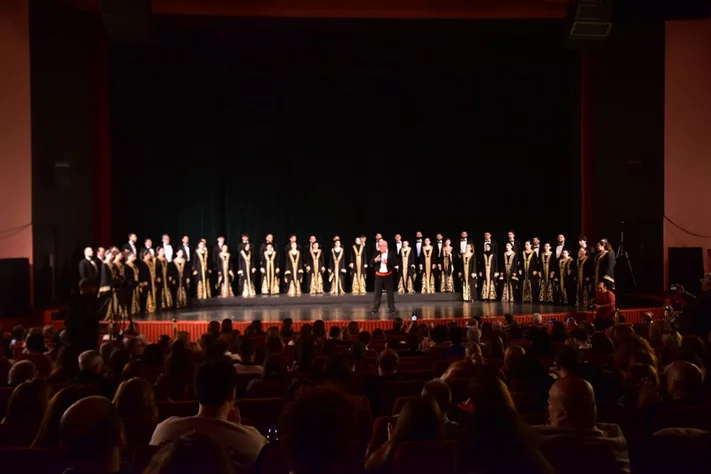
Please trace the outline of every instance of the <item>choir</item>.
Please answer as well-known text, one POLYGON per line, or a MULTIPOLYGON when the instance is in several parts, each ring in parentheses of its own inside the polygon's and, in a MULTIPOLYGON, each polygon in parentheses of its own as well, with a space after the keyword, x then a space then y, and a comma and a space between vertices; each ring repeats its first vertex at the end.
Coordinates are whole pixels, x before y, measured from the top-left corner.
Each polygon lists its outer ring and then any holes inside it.
MULTIPOLYGON (((345 247, 337 235, 330 249, 322 249, 315 236, 311 236, 307 247, 302 250, 295 235, 291 236, 282 257, 270 233, 256 252, 244 233, 235 254, 220 236, 211 253, 204 238, 193 249, 187 236, 183 237, 180 245, 174 249, 168 235, 163 235, 159 247, 153 248, 151 239, 145 239, 143 247, 137 248, 137 235, 131 234, 123 249, 85 248, 85 257, 79 266, 80 277, 97 283, 101 305, 107 319, 121 318, 168 309, 187 307, 190 295, 200 299, 237 296, 247 298, 258 295, 273 296, 284 294, 292 298, 303 294, 366 295, 366 281, 372 280, 373 270, 368 264, 374 249, 368 246, 364 235, 355 238, 353 244, 345 247)), ((578 251, 574 254, 560 234, 554 247, 535 238, 521 244, 510 231, 499 255, 498 244, 487 231, 477 254, 477 245, 463 231, 457 244, 438 233, 434 242, 417 232, 413 244, 398 234, 393 238, 398 260, 395 277, 398 294, 460 293, 463 301, 473 300, 533 303, 552 303, 585 307, 590 304, 596 284, 602 281, 614 288, 615 255, 608 241, 604 239, 597 243, 595 250, 588 248, 586 236, 578 238, 578 251)), ((383 236, 376 234, 376 244, 383 236)))

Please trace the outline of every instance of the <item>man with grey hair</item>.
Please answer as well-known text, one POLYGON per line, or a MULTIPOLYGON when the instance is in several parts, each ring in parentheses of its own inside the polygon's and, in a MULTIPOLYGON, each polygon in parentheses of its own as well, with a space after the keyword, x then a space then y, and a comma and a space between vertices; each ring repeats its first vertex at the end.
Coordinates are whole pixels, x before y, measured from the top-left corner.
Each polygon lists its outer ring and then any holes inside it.
POLYGON ((110 382, 103 377, 104 367, 103 359, 98 351, 90 350, 81 353, 78 359, 80 371, 73 383, 77 384, 94 386, 98 394, 105 396, 112 400, 114 388, 110 382))
POLYGON ((542 325, 542 315, 539 313, 533 313, 531 319, 532 324, 535 325, 542 325))
POLYGON ((397 256, 395 252, 388 250, 388 243, 382 238, 377 244, 377 250, 370 263, 375 272, 374 291, 374 299, 371 314, 376 315, 379 310, 382 298, 382 290, 385 289, 387 297, 388 306, 391 316, 395 316, 396 310, 394 300, 394 272, 398 270, 397 256))
POLYGON ((78 360, 79 368, 81 372, 92 372, 96 374, 100 374, 102 370, 103 366, 103 361, 100 353, 94 350, 90 350, 80 353, 78 360))
POLYGON ((22 360, 13 364, 8 373, 8 386, 17 386, 26 381, 34 379, 38 373, 35 366, 30 360, 22 360))
POLYGON ((471 326, 467 331, 467 339, 471 344, 471 342, 479 344, 481 344, 481 330, 477 327, 471 326))

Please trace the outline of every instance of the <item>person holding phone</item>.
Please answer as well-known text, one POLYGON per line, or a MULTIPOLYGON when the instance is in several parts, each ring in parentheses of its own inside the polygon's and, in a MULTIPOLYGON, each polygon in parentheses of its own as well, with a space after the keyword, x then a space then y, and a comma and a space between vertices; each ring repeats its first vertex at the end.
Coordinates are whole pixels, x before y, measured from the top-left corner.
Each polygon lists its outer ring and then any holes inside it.
POLYGON ((397 262, 397 256, 395 252, 389 250, 387 241, 381 239, 377 245, 377 251, 371 261, 371 264, 375 271, 374 292, 374 298, 371 313, 373 315, 377 314, 381 304, 383 287, 385 289, 388 303, 388 307, 390 314, 394 316, 396 312, 394 300, 394 281, 393 272, 399 269, 397 262))

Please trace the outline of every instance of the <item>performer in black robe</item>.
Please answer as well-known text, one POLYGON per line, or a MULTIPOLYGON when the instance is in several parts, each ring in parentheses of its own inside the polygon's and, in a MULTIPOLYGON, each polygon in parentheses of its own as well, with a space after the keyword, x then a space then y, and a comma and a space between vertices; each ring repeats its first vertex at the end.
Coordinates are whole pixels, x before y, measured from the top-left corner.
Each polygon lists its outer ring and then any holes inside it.
POLYGON ((476 258, 474 253, 472 244, 467 244, 465 253, 461 255, 461 266, 458 275, 462 283, 462 300, 468 302, 476 300, 477 288, 476 258))
POLYGON ((314 242, 305 259, 305 270, 307 285, 310 295, 320 295, 324 293, 324 287, 323 280, 326 270, 323 253, 319 246, 319 242, 314 242))
POLYGON ((557 281, 558 289, 558 303, 564 305, 571 305, 575 303, 576 287, 576 272, 574 259, 569 256, 569 251, 566 249, 562 251, 561 257, 558 261, 557 281))
POLYGON ((517 300, 519 278, 518 255, 514 249, 514 244, 510 242, 506 242, 505 247, 506 249, 503 255, 503 267, 499 277, 502 284, 502 288, 501 292, 502 298, 502 302, 513 302, 517 300))
POLYGON ((199 300, 203 299, 207 299, 211 297, 211 284, 210 280, 211 268, 208 257, 208 252, 204 241, 199 241, 192 267, 192 272, 196 286, 197 297, 199 300))
POLYGON ((155 313, 157 309, 156 266, 151 252, 145 252, 141 263, 139 267, 139 280, 141 288, 141 314, 150 314, 155 313))
POLYGON ((431 294, 435 293, 435 284, 434 273, 437 267, 435 249, 431 244, 431 240, 429 238, 425 238, 420 257, 418 267, 421 277, 422 286, 421 291, 422 294, 431 294))
POLYGON ((171 285, 169 279, 169 269, 170 263, 165 256, 165 250, 163 247, 159 247, 157 251, 157 256, 155 260, 156 282, 156 304, 160 306, 157 309, 163 310, 172 308, 173 306, 171 291, 171 285))
POLYGON ((185 254, 183 249, 179 247, 170 267, 171 274, 169 278, 173 289, 175 306, 177 309, 186 308, 188 303, 188 291, 190 280, 189 264, 185 258, 185 254))
POLYGON ((233 285, 235 276, 234 271, 234 264, 232 256, 227 245, 223 245, 222 249, 219 255, 220 261, 220 266, 218 276, 218 296, 224 298, 234 296, 233 285))
POLYGON ((94 259, 94 253, 92 247, 86 247, 84 250, 84 254, 85 258, 79 263, 79 270, 80 280, 87 280, 95 284, 99 283, 101 261, 97 266, 97 262, 94 259))
POLYGON ((531 241, 524 242, 524 250, 521 254, 520 267, 519 272, 521 283, 521 300, 525 303, 531 303, 538 300, 537 288, 538 270, 538 257, 535 251, 533 250, 531 241))
POLYGON ((124 260, 124 255, 117 247, 113 247, 112 252, 114 259, 113 266, 114 264, 115 292, 115 302, 114 306, 116 310, 115 320, 125 321, 128 318, 131 298, 131 290, 127 284, 126 275, 126 266, 124 260))
POLYGON ((418 266, 418 270, 414 276, 414 287, 416 292, 420 292, 422 289, 422 278, 423 272, 419 268, 420 261, 422 258, 422 249, 424 245, 423 236, 422 232, 418 231, 416 233, 416 237, 412 246, 413 254, 415 261, 418 266))
POLYGON ((577 283, 576 300, 576 306, 587 308, 591 301, 593 293, 593 287, 595 275, 595 264, 594 259, 589 256, 586 247, 581 247, 578 252, 578 258, 576 266, 577 270, 576 285, 577 283))
POLYGON ((139 273, 139 268, 137 264, 137 255, 129 251, 126 255, 126 263, 125 267, 126 283, 131 293, 130 299, 128 305, 128 311, 130 318, 141 313, 141 291, 139 273))
POLYGON ((301 253, 295 240, 290 243, 290 247, 286 254, 286 264, 284 274, 284 281, 287 287, 286 291, 288 296, 301 296, 301 286, 303 278, 303 267, 301 253))
POLYGON ((330 294, 335 295, 340 295, 345 294, 344 289, 344 281, 347 273, 346 268, 346 261, 345 252, 341 246, 341 242, 339 236, 334 239, 334 246, 331 250, 330 255, 328 272, 328 276, 331 287, 330 288, 330 294))
POLYGON ((551 251, 551 247, 549 243, 544 243, 544 250, 539 257, 539 273, 540 277, 539 300, 540 303, 554 303, 554 281, 557 264, 554 253, 551 251))
POLYGON ((256 273, 256 268, 253 263, 252 249, 251 244, 246 242, 239 253, 239 266, 238 275, 239 279, 238 286, 239 284, 238 293, 243 297, 252 297, 256 296, 254 281, 256 273))
POLYGON ((513 231, 509 231, 507 235, 507 241, 504 243, 509 243, 512 245, 512 249, 517 255, 522 251, 520 243, 515 237, 515 233, 513 231))
POLYGON ((280 290, 279 280, 281 271, 279 261, 278 252, 274 249, 274 245, 268 242, 264 244, 264 251, 260 253, 260 271, 262 275, 261 295, 278 295, 280 290))
POLYGON ((110 251, 106 251, 104 257, 104 261, 102 262, 100 274, 99 293, 98 292, 100 314, 104 320, 113 320, 117 312, 115 294, 116 280, 114 272, 113 260, 114 256, 110 251))
POLYGON ((351 249, 349 267, 351 271, 352 284, 351 286, 353 295, 366 295, 366 274, 368 266, 365 246, 362 242, 360 237, 357 237, 354 244, 351 249))
POLYGON ((455 249, 452 246, 451 239, 446 239, 443 244, 441 255, 438 265, 438 269, 440 273, 440 287, 439 289, 441 293, 450 293, 454 292, 454 280, 456 257, 455 249))
POLYGON ((220 292, 218 286, 219 274, 221 265, 219 253, 220 255, 222 248, 225 244, 225 236, 218 236, 216 245, 214 245, 211 255, 211 261, 208 267, 209 271, 209 275, 211 285, 211 289, 215 289, 215 295, 219 296, 220 292))
POLYGON ((417 271, 417 267, 415 261, 415 257, 413 249, 409 246, 409 241, 402 241, 401 250, 399 255, 400 259, 400 265, 398 273, 399 280, 398 283, 398 294, 411 294, 415 293, 414 286, 414 282, 417 271))
POLYGON ((602 239, 597 245, 597 252, 595 258, 595 287, 603 280, 609 289, 614 289, 615 279, 614 281, 615 255, 612 247, 606 239, 602 239))
POLYGON ((499 276, 497 258, 495 253, 491 250, 491 246, 489 243, 485 243, 480 266, 479 267, 479 279, 481 283, 481 299, 485 301, 496 301, 497 297, 496 282, 499 276))

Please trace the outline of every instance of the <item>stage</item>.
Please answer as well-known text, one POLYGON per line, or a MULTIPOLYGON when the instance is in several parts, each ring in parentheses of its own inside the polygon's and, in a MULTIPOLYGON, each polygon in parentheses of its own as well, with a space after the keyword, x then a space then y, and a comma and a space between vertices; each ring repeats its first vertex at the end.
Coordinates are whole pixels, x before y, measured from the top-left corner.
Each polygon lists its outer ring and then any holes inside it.
MULTIPOLYGON (((194 339, 206 331, 207 322, 232 318, 234 327, 242 331, 252 320, 261 320, 266 327, 280 324, 285 318, 291 318, 297 330, 303 323, 324 320, 327 327, 334 325, 342 326, 351 321, 357 321, 361 329, 371 331, 377 328, 391 328, 393 316, 388 312, 385 295, 378 315, 370 315, 373 294, 369 294, 362 296, 347 295, 335 296, 330 295, 290 297, 285 295, 271 296, 220 298, 196 301, 188 309, 164 311, 136 319, 142 332, 152 341, 162 334, 172 335, 177 331, 188 331, 194 339)), ((437 294, 428 295, 417 294, 407 295, 396 295, 396 316, 409 320, 414 312, 419 320, 432 324, 445 324, 453 320, 462 325, 472 317, 479 316, 486 321, 503 320, 504 314, 511 312, 520 323, 528 323, 533 313, 542 313, 544 322, 551 320, 564 321, 569 317, 574 317, 578 320, 592 320, 593 313, 568 306, 493 302, 462 302, 459 294, 437 294)), ((661 304, 657 306, 651 302, 634 300, 619 304, 628 322, 636 323, 640 321, 642 312, 651 311, 658 318, 661 314, 661 304)))

